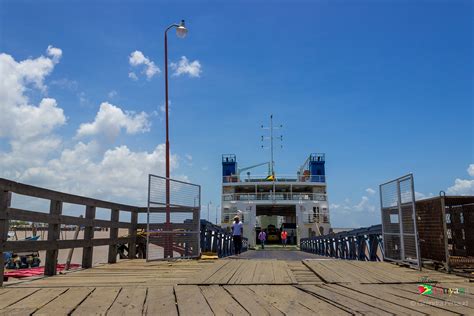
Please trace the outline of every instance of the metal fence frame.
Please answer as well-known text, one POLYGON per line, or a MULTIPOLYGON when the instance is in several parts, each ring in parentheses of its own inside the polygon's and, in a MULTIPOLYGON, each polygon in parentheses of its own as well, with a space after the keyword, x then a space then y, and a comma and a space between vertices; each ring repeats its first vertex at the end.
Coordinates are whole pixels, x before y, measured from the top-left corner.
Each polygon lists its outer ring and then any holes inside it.
POLYGON ((416 201, 418 232, 420 243, 420 251, 423 264, 429 264, 438 267, 444 266, 446 271, 450 271, 453 269, 474 269, 474 196, 446 196, 444 191, 440 191, 440 196, 416 201))
POLYGON ((384 259, 391 261, 414 265, 421 269, 421 260, 419 242, 416 219, 416 213, 415 194, 413 173, 412 175, 411 173, 379 185, 381 211, 382 231, 383 240, 385 252, 384 255, 384 259), (396 204, 390 205, 384 205, 384 194, 385 188, 394 185, 396 186, 396 204), (405 239, 407 237, 413 237, 416 256, 416 258, 407 257, 406 247, 407 243, 405 239), (390 222, 390 224, 396 224, 390 221, 391 215, 395 214, 393 210, 398 210, 397 214, 398 218, 398 232, 389 232, 387 218, 390 222), (390 236, 398 237, 400 247, 398 256, 394 256, 394 253, 390 253, 392 248, 388 240, 390 236), (405 213, 407 208, 411 208, 412 232, 407 232, 406 227, 408 222, 403 223, 406 218, 403 208, 405 208, 405 213), (409 191, 401 193, 401 183, 409 180, 409 191), (407 197, 409 197, 409 201, 405 201, 407 197))
MULTIPOLYGON (((201 186, 196 184, 151 174, 149 174, 148 181, 147 215, 147 221, 146 228, 147 232, 146 261, 166 260, 174 257, 168 258, 164 254, 163 258, 150 258, 150 254, 149 247, 151 242, 150 237, 151 235, 156 236, 159 238, 164 237, 166 240, 165 245, 170 244, 172 248, 174 236, 193 235, 196 236, 192 242, 196 247, 196 252, 194 252, 188 256, 187 243, 186 242, 183 249, 184 255, 175 258, 195 258, 200 257, 201 252, 200 237, 200 224, 201 186), (166 202, 155 200, 151 197, 152 178, 155 178, 173 183, 177 183, 186 186, 191 186, 196 188, 198 192, 197 198, 198 202, 196 204, 196 197, 192 197, 194 198, 193 206, 181 204, 173 203, 172 200, 169 206, 171 214, 176 213, 193 213, 192 224, 170 223, 168 227, 166 223, 160 224, 154 223, 150 223, 150 215, 154 213, 162 213, 166 214, 166 202), (156 229, 160 230, 152 233, 151 229, 156 229), (159 207, 152 207, 155 205, 159 207), (191 231, 189 229, 191 225, 191 231)), ((170 194, 173 199, 173 192, 171 189, 170 194)))

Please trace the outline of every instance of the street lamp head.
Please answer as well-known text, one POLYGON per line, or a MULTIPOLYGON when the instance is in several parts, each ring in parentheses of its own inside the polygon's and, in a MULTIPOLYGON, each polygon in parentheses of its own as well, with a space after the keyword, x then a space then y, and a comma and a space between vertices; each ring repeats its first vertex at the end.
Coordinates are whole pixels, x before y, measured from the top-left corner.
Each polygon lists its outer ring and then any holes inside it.
POLYGON ((179 38, 185 38, 187 34, 188 31, 186 27, 185 26, 185 21, 183 20, 182 19, 179 25, 178 25, 176 29, 176 33, 179 38))

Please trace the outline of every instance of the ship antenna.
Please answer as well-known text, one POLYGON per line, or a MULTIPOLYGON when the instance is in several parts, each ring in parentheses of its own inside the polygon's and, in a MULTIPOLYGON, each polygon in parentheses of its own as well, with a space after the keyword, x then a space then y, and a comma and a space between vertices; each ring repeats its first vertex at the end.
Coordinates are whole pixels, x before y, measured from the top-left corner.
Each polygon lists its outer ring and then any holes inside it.
MULTIPOLYGON (((275 137, 274 134, 274 130, 276 129, 280 129, 284 126, 283 125, 275 126, 273 124, 273 114, 271 114, 270 117, 270 125, 267 127, 261 126, 262 129, 271 131, 270 132, 270 136, 261 136, 261 141, 263 142, 266 140, 270 140, 270 153, 271 157, 269 167, 269 175, 273 176, 273 178, 275 177, 274 168, 274 140, 276 140, 282 142, 283 140, 283 136, 281 135, 275 137)), ((280 148, 283 148, 282 144, 280 142, 280 148)), ((268 148, 263 145, 260 147, 264 148, 268 148)))

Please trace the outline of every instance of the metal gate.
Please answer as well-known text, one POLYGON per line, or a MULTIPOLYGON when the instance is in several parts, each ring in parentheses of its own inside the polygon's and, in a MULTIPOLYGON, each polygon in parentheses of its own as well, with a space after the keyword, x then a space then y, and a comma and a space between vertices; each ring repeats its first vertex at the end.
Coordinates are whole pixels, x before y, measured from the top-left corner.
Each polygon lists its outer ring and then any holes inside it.
POLYGON ((193 258, 200 256, 200 220, 201 190, 200 186, 195 184, 154 175, 149 175, 148 192, 147 229, 147 261, 174 258, 193 258), (169 202, 167 211, 167 194, 166 189, 168 184, 169 186, 169 202))
POLYGON ((383 258, 391 261, 404 262, 421 268, 421 263, 416 222, 415 199, 414 182, 412 173, 380 185, 381 216, 382 218, 382 230, 385 254, 383 258))

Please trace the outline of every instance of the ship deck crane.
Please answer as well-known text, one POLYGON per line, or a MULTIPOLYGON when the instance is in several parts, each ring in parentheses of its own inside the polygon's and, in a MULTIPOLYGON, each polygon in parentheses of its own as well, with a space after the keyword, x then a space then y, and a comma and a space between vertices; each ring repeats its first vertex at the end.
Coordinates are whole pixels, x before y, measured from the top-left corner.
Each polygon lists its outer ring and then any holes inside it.
POLYGON ((271 174, 270 167, 270 162, 266 162, 258 164, 243 168, 238 168, 238 174, 240 178, 240 174, 245 171, 258 167, 265 165, 268 165, 269 170, 268 172, 269 176, 271 174))

